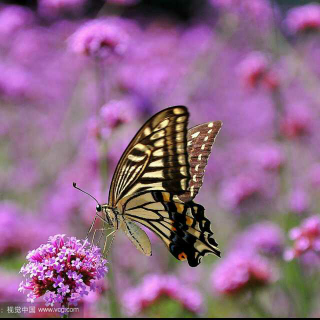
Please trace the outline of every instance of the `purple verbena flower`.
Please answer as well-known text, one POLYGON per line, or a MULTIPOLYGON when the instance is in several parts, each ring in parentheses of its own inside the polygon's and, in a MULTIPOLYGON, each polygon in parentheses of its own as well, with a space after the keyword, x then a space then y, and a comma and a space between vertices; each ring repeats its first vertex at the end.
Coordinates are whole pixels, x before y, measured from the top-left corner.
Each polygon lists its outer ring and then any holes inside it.
POLYGON ((320 5, 316 3, 313 3, 302 6, 296 7, 290 10, 289 11, 285 20, 285 23, 288 29, 291 33, 295 33, 309 31, 319 30, 320 26, 320 5))
POLYGON ((312 112, 308 106, 302 105, 295 105, 286 111, 285 115, 281 122, 281 130, 282 134, 288 138, 293 139, 310 133, 314 116, 313 116, 312 112))
POLYGON ((178 301, 188 310, 194 313, 201 313, 203 300, 201 294, 196 290, 190 288, 182 284, 176 276, 152 274, 144 277, 140 285, 134 288, 128 289, 124 294, 123 301, 125 301, 124 306, 128 315, 136 315, 152 304, 163 295, 178 301))
POLYGON ((136 118, 136 105, 131 101, 127 99, 121 100, 112 100, 101 107, 99 117, 95 117, 91 118, 88 124, 88 130, 90 135, 98 139, 105 139, 109 138, 113 131, 115 129, 121 125, 129 122, 136 118))
POLYGON ((271 70, 269 62, 267 58, 263 53, 259 52, 252 52, 246 57, 242 60, 238 67, 238 72, 241 79, 246 88, 255 88, 259 85, 262 84, 271 89, 277 88, 279 84, 279 80, 275 72, 271 70))
POLYGON ((107 261, 102 256, 100 250, 96 247, 91 247, 87 241, 80 241, 73 237, 65 239, 65 235, 56 235, 49 238, 48 244, 43 244, 37 249, 30 252, 27 257, 29 263, 21 269, 23 276, 27 278, 26 282, 21 283, 19 289, 21 291, 28 290, 32 291, 28 294, 28 299, 31 303, 37 298, 43 296, 47 305, 52 305, 57 302, 60 306, 76 305, 83 295, 87 295, 93 287, 92 283, 99 279, 102 279, 108 270, 106 266, 107 261), (47 264, 52 259, 56 260, 54 264, 47 264), (69 258, 61 260, 61 254, 69 258))
POLYGON ((35 99, 35 90, 32 84, 30 72, 19 67, 8 63, 6 64, 0 64, 0 98, 6 101, 14 102, 29 101, 35 99))
POLYGON ((280 169, 280 167, 284 164, 285 158, 282 148, 278 145, 273 144, 269 144, 267 145, 263 145, 258 147, 252 151, 252 157, 255 162, 263 169, 269 171, 274 171, 280 169))
POLYGON ((278 226, 270 222, 266 221, 251 225, 247 230, 238 235, 232 244, 232 249, 243 250, 255 253, 260 253, 268 255, 277 255, 281 254, 284 246, 284 235, 282 229, 278 226))
POLYGON ((9 39, 6 37, 11 36, 12 38, 13 33, 17 32, 17 31, 27 27, 31 25, 34 21, 34 17, 32 13, 29 9, 24 8, 21 6, 4 6, 0 11, 0 43, 2 40, 9 39))
POLYGON ((261 186, 259 181, 253 177, 248 175, 243 174, 226 181, 222 187, 221 198, 222 205, 232 211, 238 212, 239 207, 244 203, 252 200, 255 196, 261 192, 261 186))
POLYGON ((256 254, 243 251, 234 251, 224 258, 213 271, 211 277, 211 281, 214 289, 219 293, 223 295, 228 295, 230 296, 238 293, 246 289, 260 287, 269 284, 272 280, 272 276, 269 265, 265 259, 256 254))
POLYGON ((113 54, 118 55, 122 55, 126 50, 128 43, 128 35, 127 33, 118 20, 112 19, 97 19, 99 20, 90 21, 81 26, 71 37, 69 41, 71 50, 76 53, 87 56, 103 58, 106 58, 113 54))
POLYGON ((303 221, 301 225, 292 229, 289 234, 290 239, 294 241, 292 248, 286 250, 284 254, 285 260, 289 261, 299 257, 309 252, 313 252, 319 255, 320 249, 320 215, 315 215, 308 218, 303 221))
POLYGON ((122 100, 112 100, 106 104, 101 108, 100 115, 106 126, 112 129, 120 125, 120 124, 129 122, 133 117, 132 111, 133 112, 134 107, 130 102, 122 100))

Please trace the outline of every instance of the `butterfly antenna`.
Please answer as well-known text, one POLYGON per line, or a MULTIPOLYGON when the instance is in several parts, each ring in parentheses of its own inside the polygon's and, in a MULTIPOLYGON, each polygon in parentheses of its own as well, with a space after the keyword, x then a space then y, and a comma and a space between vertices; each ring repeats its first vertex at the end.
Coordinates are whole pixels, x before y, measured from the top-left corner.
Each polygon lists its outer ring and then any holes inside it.
POLYGON ((79 190, 84 193, 88 195, 97 202, 97 203, 100 207, 100 204, 97 200, 97 199, 87 192, 86 192, 78 187, 77 186, 75 182, 73 182, 73 186, 74 188, 79 190))

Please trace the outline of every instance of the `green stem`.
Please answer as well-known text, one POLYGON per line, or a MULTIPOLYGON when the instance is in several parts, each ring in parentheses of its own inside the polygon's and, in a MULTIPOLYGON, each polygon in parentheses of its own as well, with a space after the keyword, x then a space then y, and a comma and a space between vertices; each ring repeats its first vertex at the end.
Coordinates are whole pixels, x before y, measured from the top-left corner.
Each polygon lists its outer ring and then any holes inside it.
POLYGON ((95 66, 96 85, 97 95, 96 114, 97 115, 99 115, 99 112, 102 106, 105 104, 106 100, 106 89, 104 81, 105 77, 105 69, 102 61, 98 58, 96 58, 94 66, 95 66))
POLYGON ((110 305, 110 317, 113 318, 120 318, 122 317, 121 310, 119 305, 115 288, 115 280, 113 271, 109 268, 108 278, 109 284, 109 288, 108 293, 110 305))
POLYGON ((252 295, 251 301, 250 305, 252 309, 256 314, 258 316, 264 318, 270 318, 271 316, 269 312, 265 310, 264 306, 263 306, 257 297, 255 292, 253 292, 252 295))

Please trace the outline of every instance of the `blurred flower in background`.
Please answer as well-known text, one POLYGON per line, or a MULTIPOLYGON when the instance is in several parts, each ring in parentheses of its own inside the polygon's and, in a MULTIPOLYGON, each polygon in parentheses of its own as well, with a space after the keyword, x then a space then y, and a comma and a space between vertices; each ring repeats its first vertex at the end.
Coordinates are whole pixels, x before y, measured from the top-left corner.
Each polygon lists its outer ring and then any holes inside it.
MULTIPOLYGON (((147 316, 176 317, 252 317, 269 315, 275 317, 308 317, 317 313, 319 262, 319 217, 314 213, 319 211, 320 164, 319 131, 319 52, 320 1, 232 0, 174 0, 170 1, 150 0, 34 0, 1 2, 0 9, 0 228, 1 308, 5 310, 10 302, 21 307, 28 303, 18 288, 23 276, 18 273, 24 263, 26 254, 31 259, 40 251, 47 256, 29 262, 24 268, 29 284, 24 283, 33 293, 59 305, 68 297, 74 302, 78 301, 84 315, 95 317, 147 316), (212 120, 222 120, 224 125, 214 145, 201 191, 195 200, 203 204, 222 252, 222 259, 207 257, 196 270, 172 258, 158 238, 146 229, 153 246, 153 257, 143 257, 124 236, 118 232, 108 255, 110 269, 105 278, 98 281, 103 290, 92 292, 82 284, 83 291, 72 292, 85 276, 77 266, 81 261, 71 258, 74 263, 64 264, 66 246, 50 253, 54 244, 42 245, 53 234, 67 234, 59 239, 84 251, 95 261, 99 254, 88 246, 82 249, 76 240, 85 237, 95 216, 95 201, 71 187, 74 181, 101 203, 107 203, 109 185, 116 165, 127 145, 140 127, 150 116, 166 107, 181 104, 188 106, 190 113, 189 127, 212 120), (46 265, 49 257, 57 260, 54 265, 46 265), (56 268, 68 268, 69 274, 56 268)), ((97 230, 94 241, 103 248, 105 237, 105 230, 97 230)), ((97 220, 94 229, 102 229, 104 224, 97 220)))
POLYGON ((310 251, 313 251, 318 254, 320 249, 320 218, 317 214, 304 220, 301 226, 291 229, 289 235, 290 239, 294 241, 293 248, 289 249, 285 252, 285 260, 291 260, 297 258, 306 253, 310 251))
POLYGON ((5 40, 9 40, 11 36, 15 34, 20 30, 30 27, 35 22, 35 18, 31 10, 18 6, 4 6, 0 8, 0 26, 1 42, 5 40))
POLYGON ((174 276, 168 275, 162 275, 152 274, 144 277, 140 285, 125 292, 122 298, 124 306, 129 316, 140 314, 145 309, 149 307, 162 297, 166 296, 177 301, 182 304, 184 308, 195 314, 201 313, 202 307, 202 296, 198 291, 183 285, 179 279, 174 276))
POLYGON ((245 86, 249 88, 255 88, 261 83, 267 87, 267 88, 272 89, 276 88, 279 84, 279 80, 275 72, 276 71, 269 70, 269 64, 268 60, 264 54, 260 52, 253 52, 248 56, 240 63, 239 67, 239 74, 245 86))
POLYGON ((99 58, 106 58, 112 54, 122 55, 126 49, 126 44, 128 36, 121 27, 122 21, 115 19, 104 19, 88 22, 79 28, 71 38, 70 43, 71 49, 76 53, 99 58))
POLYGON ((320 27, 320 5, 316 3, 312 3, 300 7, 294 8, 289 11, 285 21, 290 32, 295 33, 299 32, 314 31, 318 31, 320 27))
POLYGON ((268 256, 276 256, 282 253, 284 245, 284 234, 281 228, 275 224, 270 222, 264 221, 259 223, 252 225, 243 232, 236 237, 232 244, 231 248, 236 249, 242 250, 250 252, 264 254, 268 256))
POLYGON ((221 294, 230 295, 237 294, 246 289, 252 289, 269 284, 272 280, 272 274, 270 270, 270 267, 266 261, 258 255, 245 253, 238 251, 230 254, 216 267, 211 276, 212 282, 214 289, 221 294))

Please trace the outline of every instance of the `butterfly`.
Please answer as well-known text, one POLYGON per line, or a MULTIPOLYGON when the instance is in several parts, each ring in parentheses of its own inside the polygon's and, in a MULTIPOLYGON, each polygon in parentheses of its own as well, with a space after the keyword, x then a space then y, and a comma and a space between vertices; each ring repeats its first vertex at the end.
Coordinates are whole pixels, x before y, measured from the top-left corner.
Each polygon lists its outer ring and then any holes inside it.
POLYGON ((140 129, 129 144, 117 165, 111 183, 108 203, 96 207, 97 214, 103 214, 106 220, 115 230, 122 229, 139 251, 148 256, 152 254, 150 241, 145 231, 140 228, 136 223, 140 224, 152 231, 162 240, 172 255, 180 261, 187 260, 191 267, 198 266, 205 254, 214 254, 220 256, 218 245, 213 237, 210 221, 206 218, 203 206, 193 201, 202 185, 206 165, 215 139, 222 125, 221 121, 203 123, 188 130, 189 111, 185 106, 174 106, 163 110, 151 117, 140 129))

